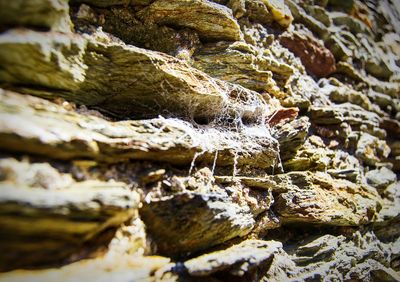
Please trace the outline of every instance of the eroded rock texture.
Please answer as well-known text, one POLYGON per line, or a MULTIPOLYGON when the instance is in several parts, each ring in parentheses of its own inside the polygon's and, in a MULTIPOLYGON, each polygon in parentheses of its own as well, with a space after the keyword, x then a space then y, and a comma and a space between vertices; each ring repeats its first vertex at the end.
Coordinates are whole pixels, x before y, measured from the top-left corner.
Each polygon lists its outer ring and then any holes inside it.
POLYGON ((0 281, 381 281, 400 281, 400 5, 394 0, 375 1, 241 0, 69 0, 0 1, 0 281))

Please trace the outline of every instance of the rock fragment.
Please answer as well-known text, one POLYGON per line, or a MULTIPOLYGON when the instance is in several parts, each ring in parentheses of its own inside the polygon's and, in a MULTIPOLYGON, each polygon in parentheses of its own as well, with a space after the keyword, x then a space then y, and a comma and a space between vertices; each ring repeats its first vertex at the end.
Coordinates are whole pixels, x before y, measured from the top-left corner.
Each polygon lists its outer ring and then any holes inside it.
POLYGON ((5 28, 16 27, 20 26, 31 27, 38 29, 46 29, 61 32, 71 32, 72 24, 69 15, 69 8, 68 1, 64 0, 36 0, 30 1, 16 0, 11 2, 7 1, 0 1, 0 27, 4 29, 5 28))
POLYGON ((237 23, 232 15, 232 11, 226 7, 207 0, 181 0, 177 1, 157 0, 143 10, 139 12, 139 16, 144 22, 155 23, 161 25, 170 25, 180 27, 190 28, 196 30, 201 38, 205 40, 223 40, 234 41, 241 40, 243 36, 237 23))
POLYGON ((91 260, 81 261, 59 268, 53 268, 42 270, 17 270, 0 275, 0 281, 4 282, 9 281, 30 281, 34 282, 51 281, 70 282, 84 279, 86 281, 117 281, 126 282, 144 280, 152 281, 156 279, 156 271, 168 264, 170 260, 167 258, 157 256, 139 257, 134 257, 126 255, 113 256, 91 260))
POLYGON ((37 32, 26 30, 12 30, 0 36, 0 80, 2 84, 12 85, 24 92, 48 98, 62 97, 70 101, 94 107, 108 113, 120 117, 153 117, 157 114, 174 115, 192 118, 212 118, 223 112, 229 112, 234 116, 255 119, 259 118, 258 113, 266 110, 266 106, 259 95, 242 87, 214 79, 200 71, 189 66, 180 60, 164 54, 114 42, 108 37, 101 33, 89 36, 37 32))
MULTIPOLYGON (((124 183, 95 181, 97 180, 78 182, 72 181, 63 187, 57 186, 57 182, 63 182, 66 177, 53 171, 52 175, 41 173, 42 183, 54 181, 53 187, 39 187, 40 183, 34 182, 23 184, 13 177, 30 164, 20 163, 12 159, 1 159, 1 170, 8 170, 8 174, 2 173, 3 177, 0 183, 0 203, 1 241, 0 248, 3 254, 0 260, 0 269, 4 271, 16 268, 49 265, 75 259, 80 256, 84 256, 84 250, 88 253, 96 248, 96 241, 101 242, 107 241, 106 230, 114 230, 125 221, 136 216, 139 205, 139 195, 135 192, 130 190, 124 183)), ((28 171, 33 171, 38 168, 39 164, 32 164, 28 171)), ((46 168, 50 172, 52 168, 46 168)))
POLYGON ((382 168, 369 171, 366 174, 366 178, 368 183, 372 186, 378 189, 383 189, 395 182, 396 182, 397 178, 395 173, 394 173, 386 167, 382 167, 382 168))
POLYGON ((282 45, 287 48, 300 58, 306 69, 310 73, 319 77, 325 77, 335 72, 336 68, 335 63, 335 59, 332 53, 319 42, 314 38, 310 35, 297 33, 286 33, 281 35, 279 40, 282 45))
POLYGON ((0 90, 0 106, 4 109, 0 114, 0 146, 3 150, 18 151, 45 156, 49 153, 52 158, 70 160, 76 158, 84 158, 104 162, 117 162, 129 160, 151 160, 162 161, 175 164, 190 164, 195 161, 211 164, 215 161, 218 166, 234 165, 238 167, 252 165, 269 167, 273 165, 278 155, 278 144, 269 134, 268 129, 264 126, 253 131, 251 127, 241 133, 236 131, 227 131, 222 134, 216 129, 211 128, 204 130, 194 128, 190 123, 176 119, 169 119, 161 118, 146 120, 111 122, 97 116, 80 114, 40 98, 15 93, 8 91, 0 90), (254 145, 255 140, 259 140, 258 150, 254 145))
POLYGON ((249 233, 254 226, 255 223, 248 206, 242 207, 236 203, 232 202, 226 194, 216 193, 191 193, 186 192, 174 195, 152 200, 144 204, 140 212, 143 219, 149 232, 156 242, 158 251, 162 254, 166 254, 170 256, 182 256, 211 247, 224 242, 237 236, 242 237, 249 233))
POLYGON ((239 244, 224 250, 218 251, 188 260, 183 263, 189 276, 198 277, 208 277, 216 275, 224 275, 224 277, 229 277, 231 276, 241 280, 250 279, 252 280, 262 276, 268 270, 268 266, 271 262, 274 256, 279 256, 283 252, 281 243, 276 241, 246 240, 239 244))
MULTIPOLYGON (((367 187, 357 185, 346 180, 334 179, 327 174, 318 172, 314 174, 295 172, 289 174, 300 174, 306 182, 289 186, 285 192, 278 195, 276 199, 275 210, 282 221, 289 223, 299 222, 308 223, 329 224, 341 226, 354 226, 367 223, 372 221, 378 208, 380 199, 377 193, 367 187)), ((279 175, 276 177, 285 179, 287 175, 279 175)))

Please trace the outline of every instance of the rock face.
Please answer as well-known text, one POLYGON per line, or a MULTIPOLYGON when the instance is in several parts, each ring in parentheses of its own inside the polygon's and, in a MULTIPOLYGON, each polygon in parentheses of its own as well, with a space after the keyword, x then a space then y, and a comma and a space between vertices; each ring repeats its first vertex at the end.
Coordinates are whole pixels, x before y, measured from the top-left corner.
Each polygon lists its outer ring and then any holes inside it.
POLYGON ((45 0, 23 1, 0 1, 0 254, 0 281, 400 281, 400 34, 400 7, 395 1, 205 0, 45 0))

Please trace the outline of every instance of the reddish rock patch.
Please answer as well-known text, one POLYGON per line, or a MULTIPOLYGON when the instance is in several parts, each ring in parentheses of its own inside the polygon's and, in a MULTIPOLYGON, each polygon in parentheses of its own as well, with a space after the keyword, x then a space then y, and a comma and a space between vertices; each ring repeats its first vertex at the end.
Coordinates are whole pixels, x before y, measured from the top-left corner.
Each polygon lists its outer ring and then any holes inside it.
POLYGON ((294 120, 298 115, 299 109, 294 107, 290 108, 282 108, 275 111, 268 119, 268 123, 270 126, 274 126, 282 122, 286 122, 294 120))
POLYGON ((315 39, 311 37, 311 35, 296 33, 285 33, 280 36, 280 43, 300 58, 306 69, 309 73, 314 75, 318 77, 325 77, 332 73, 336 70, 335 63, 335 59, 333 55, 325 46, 315 39))

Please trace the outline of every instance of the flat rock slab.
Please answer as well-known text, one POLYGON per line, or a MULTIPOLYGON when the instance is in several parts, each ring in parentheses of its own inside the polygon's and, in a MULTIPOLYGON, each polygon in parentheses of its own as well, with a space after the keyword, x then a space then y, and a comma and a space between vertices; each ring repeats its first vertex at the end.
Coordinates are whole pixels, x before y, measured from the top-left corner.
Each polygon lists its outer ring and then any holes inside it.
POLYGON ((227 118, 245 118, 255 121, 268 109, 259 94, 244 88, 215 79, 196 69, 188 66, 186 62, 165 54, 127 45, 118 41, 113 41, 102 32, 92 35, 64 34, 52 32, 39 32, 18 29, 9 31, 0 35, 0 83, 27 93, 48 98, 62 97, 67 100, 95 107, 119 118, 130 117, 154 117, 160 114, 194 118, 211 118, 223 115, 227 118))
POLYGON ((302 172, 296 171, 292 172, 262 177, 216 177, 216 182, 223 183, 240 182, 244 185, 252 188, 272 190, 275 201, 271 208, 277 215, 280 220, 283 224, 293 224, 300 223, 321 224, 341 226, 354 226, 369 223, 375 220, 381 204, 382 200, 374 188, 367 185, 356 184, 346 180, 333 178, 329 174, 321 172, 302 172))
POLYGON ((43 99, 1 90, 0 95, 0 133, 1 137, 0 144, 1 149, 49 156, 55 159, 66 159, 83 158, 106 162, 118 162, 131 159, 161 161, 176 164, 190 164, 194 160, 224 166, 229 165, 262 167, 266 168, 273 165, 278 156, 278 143, 270 136, 267 128, 257 128, 253 132, 251 127, 241 132, 228 131, 221 132, 215 128, 195 129, 190 123, 177 119, 167 119, 161 118, 146 120, 113 122, 91 115, 78 113, 43 99))
POLYGON ((145 223, 148 231, 154 239, 157 245, 157 250, 162 254, 168 254, 168 256, 180 255, 181 256, 213 246, 239 236, 243 236, 249 233, 254 226, 255 222, 248 206, 241 206, 233 202, 227 194, 217 193, 211 193, 186 192, 151 200, 143 204, 143 206, 140 210, 141 217, 145 223))
POLYGON ((285 181, 291 184, 286 192, 279 194, 276 199, 275 210, 283 223, 291 223, 298 222, 324 224, 342 226, 354 226, 368 223, 373 221, 379 208, 381 199, 375 190, 365 185, 355 184, 346 180, 333 178, 328 174, 320 172, 312 173, 308 172, 302 173, 293 172, 289 174, 302 174, 303 182, 297 180, 294 184, 292 178, 285 175, 280 175, 274 176, 278 183, 285 181))
POLYGON ((311 111, 311 120, 319 125, 330 125, 339 124, 343 122, 346 122, 353 126, 359 126, 364 124, 369 127, 379 127, 381 119, 376 113, 365 110, 359 106, 349 103, 345 103, 341 104, 333 105, 321 107, 312 107, 310 113, 311 111))
POLYGON ((7 1, 0 1, 0 26, 14 27, 22 26, 48 29, 53 31, 66 32, 71 32, 72 25, 69 14, 69 9, 68 0, 33 0, 28 2, 23 0, 16 0, 11 2, 7 1))
POLYGON ((139 17, 145 21, 163 25, 168 25, 189 28, 196 30, 201 38, 207 39, 236 41, 241 39, 243 37, 238 24, 234 18, 230 9, 222 5, 206 0, 180 0, 176 1, 158 0, 153 2, 150 6, 139 12, 139 17))
POLYGON ((84 244, 88 242, 95 248, 96 241, 106 229, 116 228, 130 218, 137 216, 137 210, 139 206, 139 195, 128 188, 126 184, 119 182, 104 182, 96 180, 79 182, 73 181, 70 175, 60 173, 49 165, 37 163, 32 164, 19 162, 14 159, 2 159, 0 163, 0 170, 3 178, 0 184, 0 236, 1 240, 0 249, 3 254, 0 260, 0 269, 4 271, 20 267, 40 266, 57 263, 70 259, 75 255, 79 256, 85 248, 84 244))
POLYGON ((279 88, 276 82, 272 77, 274 72, 281 76, 283 81, 287 80, 289 76, 293 73, 293 69, 288 65, 263 55, 253 47, 243 42, 227 43, 218 42, 214 44, 208 44, 194 54, 193 59, 193 66, 216 78, 241 85, 252 90, 262 92, 264 91, 272 94, 277 97, 285 95, 279 88))
POLYGON ((91 260, 84 260, 59 268, 53 268, 42 270, 18 270, 10 272, 4 274, 0 274, 0 282, 20 282, 29 281, 33 282, 54 281, 66 282, 83 281, 98 281, 102 282, 111 281, 127 282, 136 281, 155 281, 154 275, 157 270, 169 263, 169 258, 155 256, 141 257, 134 257, 126 255, 120 255, 117 257, 114 256, 91 260))
POLYGON ((224 250, 214 252, 207 254, 185 261, 183 265, 186 269, 188 275, 196 277, 205 277, 214 275, 218 273, 222 273, 227 276, 240 277, 243 279, 262 275, 263 270, 266 270, 273 259, 274 255, 278 255, 283 252, 281 243, 276 241, 247 240, 224 250))

